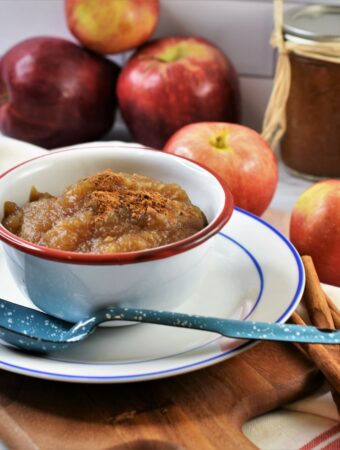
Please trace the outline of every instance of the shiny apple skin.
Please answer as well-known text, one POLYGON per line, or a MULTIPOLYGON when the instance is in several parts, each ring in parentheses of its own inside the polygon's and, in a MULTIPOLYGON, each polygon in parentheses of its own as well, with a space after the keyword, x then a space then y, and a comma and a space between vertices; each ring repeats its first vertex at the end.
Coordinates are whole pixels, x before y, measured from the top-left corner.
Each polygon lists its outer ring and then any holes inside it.
POLYGON ((165 145, 164 151, 189 158, 207 167, 216 173, 227 182, 234 198, 235 205, 259 216, 268 208, 276 189, 278 181, 278 167, 274 153, 265 140, 255 131, 239 124, 203 122, 186 126, 175 133, 165 145), (226 140, 226 148, 216 148, 212 143, 219 137, 226 140))
POLYGON ((290 226, 290 239, 301 255, 311 255, 319 277, 322 282, 334 285, 340 287, 340 180, 330 179, 317 182, 301 194, 294 206, 291 217, 290 226))
POLYGON ((173 133, 185 125, 196 122, 205 121, 220 121, 237 122, 240 118, 240 94, 238 80, 234 67, 228 59, 218 48, 201 38, 169 37, 146 44, 133 55, 123 69, 119 77, 117 88, 118 101, 122 115, 133 137, 140 143, 156 148, 161 148, 173 133), (183 52, 177 60, 168 62, 161 60, 174 53, 176 48, 183 52))
POLYGON ((69 29, 74 35, 83 45, 92 50, 102 54, 113 54, 136 48, 145 42, 153 33, 157 25, 159 17, 159 0, 65 0, 65 12, 69 29))
POLYGON ((115 90, 119 69, 117 65, 66 40, 53 37, 40 37, 26 40, 11 48, 0 60, 0 130, 6 135, 44 147, 48 149, 93 140, 101 137, 110 129, 114 121, 117 103, 115 90))

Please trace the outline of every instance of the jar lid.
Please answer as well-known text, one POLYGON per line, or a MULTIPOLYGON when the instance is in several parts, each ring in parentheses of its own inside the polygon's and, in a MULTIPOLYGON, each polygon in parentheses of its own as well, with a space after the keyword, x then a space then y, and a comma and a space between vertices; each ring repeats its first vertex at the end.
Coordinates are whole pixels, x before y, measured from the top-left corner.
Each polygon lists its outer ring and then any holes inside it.
POLYGON ((316 41, 340 41, 340 6, 322 5, 308 5, 310 6, 297 7, 287 10, 284 15, 284 29, 285 35, 288 40, 292 37, 316 41))

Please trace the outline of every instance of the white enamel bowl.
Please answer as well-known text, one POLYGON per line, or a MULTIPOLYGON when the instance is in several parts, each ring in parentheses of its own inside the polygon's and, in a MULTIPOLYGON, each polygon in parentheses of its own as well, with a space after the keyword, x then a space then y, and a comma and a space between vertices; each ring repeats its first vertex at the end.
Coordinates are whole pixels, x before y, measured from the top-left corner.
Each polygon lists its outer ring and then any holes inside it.
POLYGON ((83 177, 91 175, 109 167, 116 171, 141 174, 155 178, 167 183, 176 183, 185 189, 193 203, 201 208, 208 220, 208 225, 201 231, 190 237, 172 244, 153 249, 133 252, 97 255, 55 250, 27 242, 14 235, 0 225, 0 234, 7 262, 16 282, 37 307, 53 315, 71 321, 78 321, 97 309, 114 304, 171 310, 185 302, 195 288, 199 289, 199 282, 205 269, 205 258, 211 244, 211 239, 226 223, 232 214, 233 202, 230 192, 224 182, 206 169, 188 160, 154 150, 123 146, 95 146, 68 148, 48 153, 23 163, 0 175, 0 208, 8 199, 22 205, 27 201, 32 184, 40 191, 58 195, 68 186, 83 177))

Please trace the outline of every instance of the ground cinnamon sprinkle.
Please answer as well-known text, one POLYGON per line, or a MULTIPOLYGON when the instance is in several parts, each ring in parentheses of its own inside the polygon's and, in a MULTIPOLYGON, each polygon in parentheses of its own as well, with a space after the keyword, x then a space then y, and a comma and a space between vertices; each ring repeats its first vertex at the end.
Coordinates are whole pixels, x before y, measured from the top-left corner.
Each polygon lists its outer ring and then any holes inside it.
POLYGON ((107 169, 102 172, 96 174, 85 179, 92 183, 95 189, 96 190, 109 192, 115 190, 119 186, 123 186, 122 174, 113 173, 111 169, 107 169))
POLYGON ((33 201, 26 203, 21 209, 9 201, 8 212, 2 224, 10 230, 27 240, 49 247, 80 252, 103 253, 122 252, 156 247, 180 240, 193 234, 203 228, 207 223, 205 216, 196 206, 192 205, 186 193, 179 186, 172 184, 165 184, 151 178, 135 174, 115 173, 108 169, 95 175, 83 179, 66 189, 60 197, 54 197, 34 192, 33 201))

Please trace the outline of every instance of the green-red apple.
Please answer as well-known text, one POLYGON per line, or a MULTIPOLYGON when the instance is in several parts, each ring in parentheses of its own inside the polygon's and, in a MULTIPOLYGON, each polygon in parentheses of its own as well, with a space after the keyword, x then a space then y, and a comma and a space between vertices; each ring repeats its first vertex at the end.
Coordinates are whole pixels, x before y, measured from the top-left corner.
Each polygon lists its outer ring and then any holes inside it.
POLYGON ((214 171, 227 182, 234 197, 235 205, 260 216, 265 211, 269 204, 277 187, 278 177, 277 163, 273 152, 265 140, 255 131, 247 127, 235 124, 225 123, 207 123, 197 123, 186 126, 174 134, 166 144, 163 150, 167 152, 186 157, 204 165, 214 171))
POLYGON ((83 45, 92 50, 104 54, 111 54, 118 53, 135 48, 143 43, 151 36, 155 29, 159 18, 159 0, 66 0, 65 5, 65 12, 69 28, 74 35, 83 45))
POLYGON ((300 195, 292 211, 290 226, 290 239, 301 255, 310 255, 313 259, 319 278, 323 282, 335 285, 340 287, 340 180, 330 180, 321 181, 313 185, 300 195))
POLYGON ((232 63, 217 47, 202 38, 178 37, 167 37, 145 45, 134 54, 122 70, 118 81, 117 92, 121 113, 132 135, 138 142, 158 149, 162 147, 175 131, 188 124, 196 122, 209 121, 237 122, 239 118, 240 102, 238 79, 232 63))

